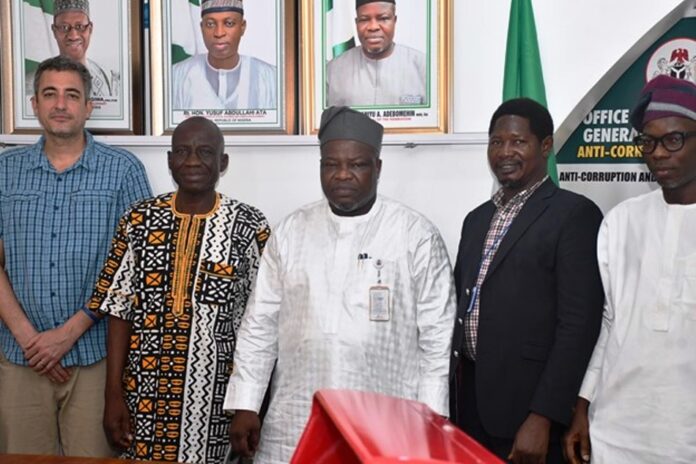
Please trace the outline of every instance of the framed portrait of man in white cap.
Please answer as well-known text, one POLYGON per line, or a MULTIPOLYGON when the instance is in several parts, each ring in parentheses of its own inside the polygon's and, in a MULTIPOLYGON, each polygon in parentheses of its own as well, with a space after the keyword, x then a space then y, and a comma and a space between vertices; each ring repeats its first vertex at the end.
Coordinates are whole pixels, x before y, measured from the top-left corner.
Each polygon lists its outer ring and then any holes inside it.
POLYGON ((224 131, 256 133, 261 132, 293 133, 295 127, 294 118, 294 2, 290 0, 181 0, 175 1, 151 0, 152 111, 152 126, 154 135, 171 132, 181 121, 193 116, 204 116, 212 120, 224 131))
POLYGON ((301 24, 303 37, 311 38, 302 49, 302 69, 311 70, 303 76, 302 87, 305 98, 302 107, 303 133, 314 133, 318 128, 319 116, 326 107, 344 105, 367 114, 393 132, 429 131, 442 132, 446 131, 449 30, 447 18, 451 0, 334 0, 330 2, 315 2, 303 0, 301 24))
POLYGON ((9 46, 3 46, 3 103, 5 132, 39 129, 39 124, 32 111, 31 98, 34 94, 34 76, 38 64, 47 58, 60 55, 81 63, 89 70, 92 81, 90 96, 94 108, 86 127, 97 132, 108 133, 143 134, 141 69, 140 60, 141 11, 137 3, 126 0, 5 0, 0 3, 2 27, 9 46))

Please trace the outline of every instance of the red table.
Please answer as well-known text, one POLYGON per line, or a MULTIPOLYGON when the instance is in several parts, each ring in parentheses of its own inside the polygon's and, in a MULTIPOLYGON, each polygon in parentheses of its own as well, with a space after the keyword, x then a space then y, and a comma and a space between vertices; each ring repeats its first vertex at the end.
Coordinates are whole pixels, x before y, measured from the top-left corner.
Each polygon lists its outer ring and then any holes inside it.
POLYGON ((478 464, 503 464, 503 462, 470 437, 422 403, 373 393, 344 390, 321 390, 315 393, 311 415, 292 459, 291 464, 347 464, 358 463, 369 464, 406 463, 431 464, 452 462, 478 464))

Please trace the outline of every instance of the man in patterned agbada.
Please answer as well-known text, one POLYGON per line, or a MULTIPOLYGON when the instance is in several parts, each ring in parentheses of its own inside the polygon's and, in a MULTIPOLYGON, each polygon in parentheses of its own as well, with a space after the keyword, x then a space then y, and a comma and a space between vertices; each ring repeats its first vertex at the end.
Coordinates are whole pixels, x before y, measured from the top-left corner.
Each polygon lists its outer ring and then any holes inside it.
POLYGON ((455 305, 454 285, 447 251, 437 229, 424 216, 397 202, 376 193, 382 165, 380 155, 383 127, 368 117, 346 107, 330 107, 322 115, 320 132, 320 182, 326 198, 301 208, 282 221, 276 229, 263 256, 255 291, 240 329, 239 341, 235 353, 235 366, 225 399, 225 409, 236 411, 230 430, 232 449, 246 457, 255 453, 254 464, 281 463, 290 459, 310 413, 312 395, 320 388, 342 388, 376 392, 421 401, 446 416, 448 400, 448 362, 455 305), (273 377, 269 407, 261 429, 258 414, 272 371, 273 377))
POLYGON ((255 208, 216 192, 216 183, 228 164, 228 155, 224 153, 224 140, 217 126, 206 118, 196 117, 185 120, 174 132, 167 162, 178 190, 134 205, 122 218, 109 255, 90 303, 91 308, 109 316, 106 401, 103 424, 112 445, 122 451, 122 458, 214 464, 223 462, 228 448, 228 417, 223 414, 222 405, 231 368, 237 330, 256 276, 260 256, 270 232, 265 216, 255 208))

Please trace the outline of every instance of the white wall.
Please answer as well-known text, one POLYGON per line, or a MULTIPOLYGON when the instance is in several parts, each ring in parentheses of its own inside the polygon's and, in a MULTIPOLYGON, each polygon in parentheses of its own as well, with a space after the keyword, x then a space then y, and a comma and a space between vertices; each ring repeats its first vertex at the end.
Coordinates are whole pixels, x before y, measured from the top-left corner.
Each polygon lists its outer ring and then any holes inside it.
MULTIPOLYGON (((381 193, 400 200, 425 214, 439 227, 451 253, 455 254, 461 222, 466 213, 489 197, 493 185, 485 157, 485 133, 490 115, 500 102, 509 5, 509 0, 452 0, 454 5, 452 17, 454 42, 453 131, 464 135, 413 138, 424 143, 408 149, 398 144, 409 137, 391 135, 383 152, 384 163, 380 188, 381 193), (446 145, 430 145, 435 140, 446 145)), ((558 127, 574 106, 615 61, 656 22, 677 5, 679 0, 535 0, 534 5, 549 106, 558 127)), ((234 147, 235 142, 244 138, 227 137, 230 167, 218 186, 220 191, 259 207, 273 224, 296 207, 321 197, 318 175, 318 151, 311 138, 295 137, 305 145, 292 144, 286 147, 234 147)), ((158 193, 173 189, 166 166, 166 145, 137 144, 129 147, 145 164, 154 189, 158 193)))
MULTIPOLYGON (((492 183, 485 160, 483 141, 479 139, 460 145, 417 146, 412 148, 388 145, 383 148, 383 167, 380 182, 380 192, 405 203, 428 216, 440 229, 451 253, 455 254, 461 222, 468 211, 490 196, 492 183)), ((322 194, 318 177, 319 157, 318 146, 261 147, 241 147, 227 146, 227 152, 230 156, 229 168, 220 181, 218 190, 261 209, 271 222, 275 223, 298 206, 319 199, 322 194)), ((136 153, 145 165, 154 191, 158 193, 175 189, 166 166, 166 147, 132 147, 126 147, 136 153)), ((234 137, 226 137, 227 143, 234 143, 234 137)))
MULTIPOLYGON (((532 0, 533 4, 549 108, 557 127, 561 123, 579 101, 611 66, 644 34, 657 22, 679 4, 682 0, 532 0)), ((454 4, 454 66, 455 70, 454 105, 454 132, 487 131, 489 116, 500 102, 502 91, 505 47, 510 0, 452 0, 454 4)))

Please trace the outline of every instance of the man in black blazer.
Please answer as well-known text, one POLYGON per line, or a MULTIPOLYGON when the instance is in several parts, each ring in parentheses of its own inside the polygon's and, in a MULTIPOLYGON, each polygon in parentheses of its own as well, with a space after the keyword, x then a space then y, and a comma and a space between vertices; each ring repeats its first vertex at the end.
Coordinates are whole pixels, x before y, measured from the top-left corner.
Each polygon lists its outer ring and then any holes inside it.
POLYGON ((562 463, 561 434, 571 418, 576 397, 599 331, 603 304, 603 293, 596 256, 596 240, 602 214, 596 205, 585 197, 559 188, 548 178, 546 165, 553 145, 553 124, 550 114, 543 106, 530 99, 514 99, 503 103, 492 116, 489 131, 488 161, 502 188, 491 199, 468 214, 463 225, 455 270, 458 303, 451 357, 452 389, 452 419, 465 431, 499 456, 514 463, 562 463))

